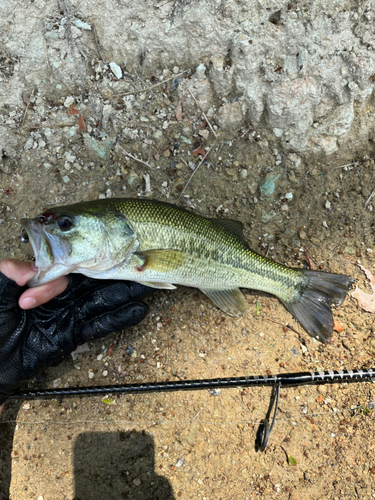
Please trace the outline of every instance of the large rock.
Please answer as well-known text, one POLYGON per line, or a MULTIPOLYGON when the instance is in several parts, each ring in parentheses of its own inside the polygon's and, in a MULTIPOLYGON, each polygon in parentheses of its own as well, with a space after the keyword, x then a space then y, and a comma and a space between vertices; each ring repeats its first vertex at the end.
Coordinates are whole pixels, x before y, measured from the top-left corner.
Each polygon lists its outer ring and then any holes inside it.
MULTIPOLYGON (((156 0, 139 0, 135 2, 116 2, 116 10, 104 8, 102 0, 72 0, 68 1, 71 25, 70 35, 66 17, 56 2, 37 0, 33 3, 2 0, 0 7, 0 28, 3 50, 12 60, 12 72, 0 75, 0 105, 21 106, 22 91, 35 85, 41 93, 52 96, 60 92, 80 94, 89 68, 85 56, 90 60, 98 58, 93 31, 88 28, 94 18, 103 59, 115 62, 121 68, 151 77, 157 70, 172 70, 176 66, 181 70, 199 68, 191 84, 204 111, 221 108, 222 101, 231 103, 234 98, 241 98, 241 111, 251 127, 267 135, 269 142, 273 138, 279 149, 330 155, 339 147, 368 146, 367 141, 373 138, 374 118, 371 101, 374 86, 375 44, 373 33, 374 3, 370 0, 358 2, 315 0, 269 0, 262 2, 250 2, 246 0, 201 0, 161 2, 156 0), (71 48, 72 39, 76 46, 74 55, 71 48)), ((226 128, 221 115, 232 117, 226 106, 219 113, 219 125, 232 131, 243 124, 242 118, 226 128)), ((121 86, 121 79, 113 84, 121 86)))

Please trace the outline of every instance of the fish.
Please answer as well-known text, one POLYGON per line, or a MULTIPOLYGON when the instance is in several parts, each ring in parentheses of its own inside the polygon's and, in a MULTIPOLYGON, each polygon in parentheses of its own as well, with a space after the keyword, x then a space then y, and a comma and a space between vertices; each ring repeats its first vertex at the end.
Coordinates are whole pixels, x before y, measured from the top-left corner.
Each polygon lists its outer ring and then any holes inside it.
POLYGON ((80 273, 91 278, 135 281, 157 289, 174 289, 179 285, 198 288, 219 308, 230 316, 242 315, 248 306, 240 289, 251 289, 269 293, 277 297, 312 337, 326 343, 331 342, 334 323, 331 306, 340 306, 355 280, 345 275, 288 267, 253 252, 243 236, 243 226, 241 222, 229 219, 207 218, 168 203, 147 199, 109 198, 50 208, 34 218, 20 220, 23 229, 21 241, 30 242, 34 253, 37 272, 27 285, 31 287, 38 286, 70 273, 80 273))

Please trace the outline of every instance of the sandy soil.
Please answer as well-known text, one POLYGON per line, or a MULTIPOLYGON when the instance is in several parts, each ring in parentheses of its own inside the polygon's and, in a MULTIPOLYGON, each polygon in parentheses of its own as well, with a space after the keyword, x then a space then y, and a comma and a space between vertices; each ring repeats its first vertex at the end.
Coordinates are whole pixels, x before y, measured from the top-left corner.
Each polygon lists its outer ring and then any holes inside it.
MULTIPOLYGON (((106 85, 113 77, 106 68, 107 80, 87 88, 87 101, 67 100, 81 113, 88 137, 78 125, 78 115, 67 115, 66 96, 57 101, 35 91, 28 107, 0 110, 21 144, 15 158, 4 158, 1 179, 1 257, 32 258, 31 248, 18 242, 20 217, 38 215, 45 207, 106 196, 146 196, 192 208, 205 216, 234 218, 242 221, 252 249, 289 266, 306 267, 309 257, 321 270, 348 274, 356 278, 361 288, 370 291, 358 262, 374 273, 374 221, 371 200, 365 205, 375 185, 373 152, 364 150, 361 158, 347 158, 345 167, 333 157, 323 164, 294 154, 280 154, 273 144, 253 130, 244 128, 236 138, 216 130, 217 139, 191 97, 180 122, 175 119, 176 106, 190 74, 182 75, 179 89, 172 90, 171 80, 145 93, 123 97, 110 94, 106 85), (198 148, 212 149, 180 199, 179 195, 201 159, 192 152, 198 148), (141 163, 124 154, 120 147, 149 165, 141 163), (97 149, 104 147, 102 160, 97 149)), ((1 418, 0 433, 1 480, 0 497, 14 500, 163 499, 223 500, 256 498, 279 499, 360 499, 374 497, 375 461, 374 386, 370 383, 283 389, 276 424, 265 453, 255 452, 254 443, 258 424, 267 412, 270 388, 224 390, 214 396, 207 391, 121 397, 65 398, 61 401, 10 401, 1 418), (295 465, 289 465, 288 456, 295 458, 295 465)), ((89 350, 53 369, 29 387, 48 387, 60 377, 62 386, 135 382, 367 367, 374 366, 375 346, 374 316, 363 311, 350 295, 334 315, 344 330, 334 334, 332 345, 322 345, 308 336, 275 297, 246 290, 248 309, 242 318, 228 318, 196 290, 179 287, 177 291, 156 291, 149 300, 150 314, 139 326, 90 345, 89 350), (129 356, 125 350, 131 345, 135 351, 129 356), (300 335, 285 327, 288 322, 300 335)), ((158 73, 143 85, 150 86, 174 75, 158 73)))

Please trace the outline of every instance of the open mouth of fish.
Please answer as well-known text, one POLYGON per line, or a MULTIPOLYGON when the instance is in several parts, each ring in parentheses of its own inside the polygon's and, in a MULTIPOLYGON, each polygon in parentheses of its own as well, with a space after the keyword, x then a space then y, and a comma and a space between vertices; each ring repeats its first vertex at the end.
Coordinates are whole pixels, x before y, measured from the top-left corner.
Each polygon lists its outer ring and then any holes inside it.
POLYGON ((24 243, 30 242, 35 258, 35 265, 38 269, 38 280, 48 270, 57 265, 62 266, 66 266, 67 271, 66 274, 71 271, 66 263, 71 252, 71 244, 66 240, 54 235, 42 224, 37 219, 23 219, 20 221, 23 229, 20 241, 24 243))

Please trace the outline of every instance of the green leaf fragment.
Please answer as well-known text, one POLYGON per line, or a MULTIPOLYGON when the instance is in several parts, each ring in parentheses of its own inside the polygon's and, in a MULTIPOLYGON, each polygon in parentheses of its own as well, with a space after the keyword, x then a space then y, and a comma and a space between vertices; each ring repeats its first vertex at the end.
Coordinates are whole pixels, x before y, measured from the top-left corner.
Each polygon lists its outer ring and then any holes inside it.
POLYGON ((288 464, 291 465, 297 465, 297 461, 290 455, 288 455, 288 464))
POLYGON ((109 405, 114 402, 113 398, 111 396, 110 398, 106 398, 102 400, 103 402, 104 403, 108 405, 109 405))
POLYGON ((180 138, 187 144, 191 144, 191 141, 184 136, 182 135, 180 135, 180 138))
POLYGON ((261 310, 262 306, 261 308, 261 303, 257 301, 256 302, 256 310, 255 314, 258 315, 260 314, 261 310))

